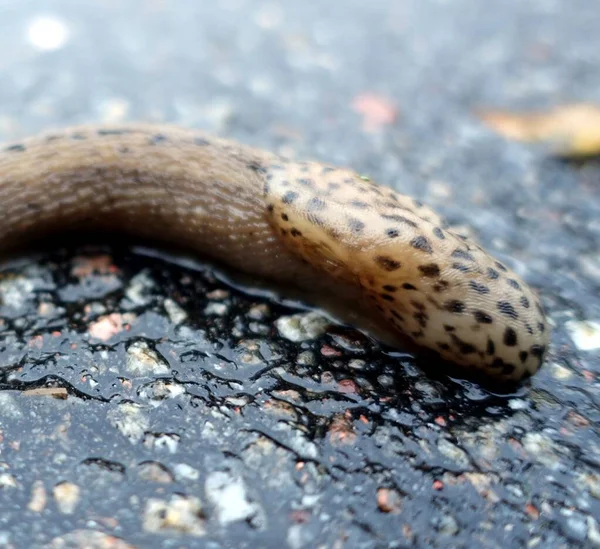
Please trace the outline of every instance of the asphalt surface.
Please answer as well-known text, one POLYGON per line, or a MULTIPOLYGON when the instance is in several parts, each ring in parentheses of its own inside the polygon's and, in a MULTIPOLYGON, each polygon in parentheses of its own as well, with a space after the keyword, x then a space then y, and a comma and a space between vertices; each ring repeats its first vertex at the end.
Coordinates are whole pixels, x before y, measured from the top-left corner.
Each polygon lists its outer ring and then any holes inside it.
POLYGON ((531 109, 572 101, 600 101, 600 9, 590 0, 507 0, 247 1, 5 1, 0 1, 0 138, 10 140, 53 127, 86 122, 169 121, 293 155, 347 165, 418 198, 463 227, 539 290, 555 330, 546 367, 528 383, 503 395, 472 382, 423 371, 419 356, 389 353, 349 328, 331 326, 319 315, 230 287, 212 268, 199 261, 175 262, 161 253, 121 243, 53 247, 3 264, 0 280, 0 547, 278 547, 302 548, 457 547, 592 547, 600 545, 600 255, 600 162, 568 163, 551 158, 545 150, 503 140, 484 127, 474 113, 480 108, 531 109))

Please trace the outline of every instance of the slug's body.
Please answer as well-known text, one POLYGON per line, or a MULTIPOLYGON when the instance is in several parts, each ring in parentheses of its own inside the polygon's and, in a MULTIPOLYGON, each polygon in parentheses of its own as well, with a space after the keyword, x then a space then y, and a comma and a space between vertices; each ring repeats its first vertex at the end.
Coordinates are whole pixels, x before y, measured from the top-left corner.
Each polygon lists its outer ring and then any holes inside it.
POLYGON ((536 372, 542 362, 550 334, 538 299, 523 281, 475 244, 445 229, 439 217, 423 205, 390 189, 376 185, 350 171, 315 163, 291 162, 269 153, 186 130, 161 126, 134 126, 121 128, 87 127, 64 130, 5 147, 0 153, 0 251, 11 250, 30 240, 57 230, 102 229, 149 237, 191 248, 253 275, 310 289, 316 286, 334 292, 342 287, 398 333, 460 365, 470 367, 500 379, 518 379, 536 372))

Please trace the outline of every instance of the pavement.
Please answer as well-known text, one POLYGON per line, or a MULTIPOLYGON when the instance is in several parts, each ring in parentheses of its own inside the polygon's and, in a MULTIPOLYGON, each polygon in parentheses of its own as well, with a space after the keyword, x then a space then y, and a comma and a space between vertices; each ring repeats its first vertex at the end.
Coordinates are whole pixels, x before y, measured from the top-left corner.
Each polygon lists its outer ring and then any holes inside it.
POLYGON ((532 547, 600 547, 600 161, 571 163, 551 158, 544 149, 503 140, 484 126, 476 115, 481 108, 542 109, 562 102, 600 101, 600 10, 589 0, 488 0, 374 0, 232 1, 0 1, 0 139, 11 140, 49 128, 87 122, 169 121, 295 156, 346 165, 425 202, 467 231, 539 291, 554 328, 551 349, 543 370, 527 383, 507 393, 443 374, 425 374, 417 355, 387 352, 349 327, 333 326, 321 315, 260 294, 249 294, 229 285, 216 269, 199 259, 181 261, 157 250, 111 241, 51 247, 4 262, 0 274, 0 547, 235 548, 532 547))

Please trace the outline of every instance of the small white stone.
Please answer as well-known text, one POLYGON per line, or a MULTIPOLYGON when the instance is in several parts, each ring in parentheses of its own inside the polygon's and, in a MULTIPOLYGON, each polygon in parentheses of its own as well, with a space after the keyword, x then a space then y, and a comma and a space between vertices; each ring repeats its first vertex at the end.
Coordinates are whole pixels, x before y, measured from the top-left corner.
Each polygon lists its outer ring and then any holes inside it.
POLYGON ((185 310, 178 305, 173 299, 167 298, 164 302, 164 306, 166 311, 169 316, 170 320, 175 324, 179 324, 185 321, 188 316, 185 310))
POLYGON ((107 418, 111 424, 115 427, 127 438, 133 443, 140 441, 148 429, 150 424, 147 416, 144 412, 141 406, 133 403, 123 403, 112 409, 107 414, 107 418))
POLYGON ((80 499, 80 489, 78 485, 70 482, 63 482, 54 486, 53 491, 53 495, 60 512, 64 514, 72 514, 74 511, 80 499))
POLYGON ((179 463, 174 466, 174 470, 177 480, 197 480, 199 477, 199 471, 187 464, 183 463, 179 463))
POLYGON ((216 509, 219 522, 223 525, 237 521, 249 519, 256 515, 258 509, 256 505, 249 501, 246 491, 245 485, 242 479, 234 477, 227 473, 223 472, 214 472, 207 477, 205 484, 205 490, 207 498, 216 509))
POLYGON ((228 308, 226 304, 213 302, 208 304, 203 312, 207 315, 216 316, 224 316, 227 312, 228 308))
POLYGON ((570 334, 571 338, 579 350, 588 351, 598 349, 600 348, 600 322, 596 321, 568 321, 565 325, 570 334))
POLYGON ((205 520, 199 498, 174 495, 168 500, 164 500, 152 498, 148 500, 144 512, 143 527, 145 531, 150 532, 176 533, 192 535, 197 537, 205 535, 205 520))
POLYGON ((134 342, 127 350, 127 356, 126 369, 131 373, 135 375, 154 375, 167 374, 170 370, 168 365, 154 350, 150 349, 146 342, 134 342))
POLYGON ((293 342, 300 342, 309 340, 313 340, 325 333, 327 327, 331 322, 322 315, 316 312, 309 312, 289 316, 285 316, 278 319, 275 324, 281 336, 293 342))

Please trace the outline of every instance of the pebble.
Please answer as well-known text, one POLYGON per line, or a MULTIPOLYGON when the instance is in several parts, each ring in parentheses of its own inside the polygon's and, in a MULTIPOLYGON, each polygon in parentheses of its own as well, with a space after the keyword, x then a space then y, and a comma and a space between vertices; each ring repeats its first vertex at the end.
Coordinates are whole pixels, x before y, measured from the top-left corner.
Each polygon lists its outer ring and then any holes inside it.
POLYGON ((310 312, 308 313, 302 313, 294 315, 280 317, 275 324, 281 336, 293 342, 299 342, 313 340, 324 334, 330 322, 326 317, 316 312, 310 312))
POLYGON ((128 347, 127 351, 126 370, 133 375, 158 375, 170 373, 169 365, 155 351, 150 348, 146 342, 140 341, 134 343, 128 347))
POLYGON ((177 533, 190 535, 198 537, 204 536, 206 532, 205 525, 205 519, 200 500, 195 497, 184 496, 175 494, 168 500, 152 498, 147 501, 144 512, 143 521, 143 527, 145 531, 149 532, 169 534, 177 533))
POLYGON ((167 297, 164 301, 164 307, 172 323, 177 325, 183 323, 188 317, 188 313, 173 300, 167 297))
POLYGON ((226 472, 217 471, 210 474, 205 481, 205 493, 209 501, 215 508, 219 523, 224 526, 230 523, 243 520, 248 520, 254 517, 260 510, 257 504, 250 501, 247 493, 245 484, 241 478, 233 476, 226 472))
POLYGON ((108 411, 107 416, 110 423, 120 431, 122 435, 129 439, 133 443, 139 442, 144 436, 150 425, 149 420, 143 408, 139 405, 125 402, 120 404, 116 407, 108 411))
POLYGON ((174 482, 174 476, 165 465, 155 461, 148 461, 138 464, 138 476, 143 480, 164 484, 168 484, 174 482))
POLYGON ((77 548, 94 549, 137 549, 134 546, 117 537, 99 531, 88 529, 81 529, 53 538, 48 547, 51 549, 73 549, 77 548))
POLYGON ((78 485, 70 482, 63 482, 54 486, 53 491, 53 496, 61 513, 66 514, 72 514, 74 511, 80 499, 80 493, 81 491, 78 485))

